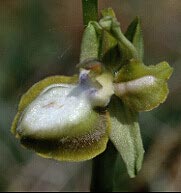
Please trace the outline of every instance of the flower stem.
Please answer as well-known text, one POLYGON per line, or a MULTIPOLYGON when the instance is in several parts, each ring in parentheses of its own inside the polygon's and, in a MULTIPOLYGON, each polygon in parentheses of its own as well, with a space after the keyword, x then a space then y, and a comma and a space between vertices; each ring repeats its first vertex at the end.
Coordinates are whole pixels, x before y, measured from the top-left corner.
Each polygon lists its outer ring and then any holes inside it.
POLYGON ((86 26, 89 22, 90 21, 97 21, 98 17, 98 0, 82 0, 83 17, 84 26, 85 24, 86 26))
POLYGON ((112 192, 114 188, 114 180, 115 168, 117 157, 118 156, 117 151, 111 142, 109 142, 105 151, 101 154, 93 159, 92 173, 91 188, 91 192, 112 192))

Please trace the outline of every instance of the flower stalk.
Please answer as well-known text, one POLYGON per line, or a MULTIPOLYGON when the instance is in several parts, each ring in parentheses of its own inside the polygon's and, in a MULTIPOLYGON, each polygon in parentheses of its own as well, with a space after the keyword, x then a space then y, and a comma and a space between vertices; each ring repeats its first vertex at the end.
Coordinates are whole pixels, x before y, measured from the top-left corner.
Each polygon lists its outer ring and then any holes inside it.
POLYGON ((98 19, 98 0, 82 0, 82 4, 83 16, 83 22, 85 26, 88 25, 89 21, 97 21, 98 19))
POLYGON ((91 188, 91 192, 113 192, 114 190, 114 179, 115 167, 118 155, 118 153, 114 146, 111 142, 109 142, 105 151, 101 154, 93 159, 92 170, 91 188))

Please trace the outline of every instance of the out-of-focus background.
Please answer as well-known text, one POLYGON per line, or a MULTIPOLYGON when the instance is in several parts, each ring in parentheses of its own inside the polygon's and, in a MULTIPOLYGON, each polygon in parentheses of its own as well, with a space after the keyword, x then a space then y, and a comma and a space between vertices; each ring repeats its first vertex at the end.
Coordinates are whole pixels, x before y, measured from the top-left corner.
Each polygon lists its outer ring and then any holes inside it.
MULTIPOLYGON (((32 152, 21 147, 19 143, 10 132, 10 126, 17 109, 17 105, 21 95, 31 86, 36 82, 48 76, 58 74, 71 75, 77 72, 75 66, 79 61, 80 42, 83 30, 81 0, 68 1, 64 0, 0 0, 0 191, 89 191, 90 178, 91 174, 91 162, 74 163, 58 162, 41 158, 36 155, 32 152)), ((154 0, 150 1, 140 0, 99 0, 99 8, 113 7, 121 23, 124 32, 128 25, 135 16, 140 16, 142 20, 143 31, 145 43, 145 58, 144 60, 146 64, 155 64, 164 60, 168 61, 175 70, 169 82, 170 93, 166 102, 156 109, 150 112, 140 114, 140 122, 144 145, 146 152, 143 168, 138 176, 134 179, 129 179, 124 166, 121 170, 122 175, 117 177, 120 179, 120 186, 122 191, 181 191, 181 77, 181 49, 180 45, 181 41, 181 0, 154 0)))

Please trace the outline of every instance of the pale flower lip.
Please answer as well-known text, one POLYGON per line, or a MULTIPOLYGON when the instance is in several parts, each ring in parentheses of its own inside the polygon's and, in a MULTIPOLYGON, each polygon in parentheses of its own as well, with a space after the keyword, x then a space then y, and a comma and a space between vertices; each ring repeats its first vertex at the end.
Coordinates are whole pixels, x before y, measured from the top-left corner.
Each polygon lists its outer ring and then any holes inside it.
POLYGON ((62 85, 57 84, 45 89, 26 109, 21 119, 21 121, 17 129, 18 135, 37 135, 46 137, 50 138, 51 137, 55 137, 59 135, 61 136, 65 129, 67 130, 72 124, 77 125, 84 117, 89 115, 91 107, 87 100, 84 96, 78 95, 79 96, 73 95, 72 90, 75 90, 75 94, 78 93, 76 86, 69 85, 69 87, 62 85))
MULTIPOLYGON (((72 130, 72 125, 77 125, 83 120, 87 117, 91 117, 92 108, 99 106, 105 106, 109 103, 110 99, 114 92, 113 90, 112 77, 108 74, 102 74, 95 79, 101 86, 101 88, 97 88, 96 86, 92 84, 89 75, 90 70, 82 70, 79 77, 79 84, 75 85, 67 84, 53 84, 44 89, 39 95, 24 111, 20 119, 17 129, 18 134, 21 136, 32 136, 48 138, 61 137, 67 132, 69 136, 69 130, 72 130)), ((70 132, 75 134, 73 131, 70 132)))
MULTIPOLYGON (((20 138, 21 144, 28 148, 36 151, 41 156, 58 160, 67 161, 81 161, 91 159, 104 151, 107 145, 110 127, 108 114, 105 112, 98 112, 94 110, 89 100, 89 95, 92 88, 89 84, 85 87, 80 84, 55 83, 57 84, 52 84, 46 87, 42 91, 24 110, 19 118, 18 125, 16 128, 16 134, 20 138)), ((32 89, 36 89, 35 85, 32 89)), ((27 95, 22 99, 26 99, 27 95)))

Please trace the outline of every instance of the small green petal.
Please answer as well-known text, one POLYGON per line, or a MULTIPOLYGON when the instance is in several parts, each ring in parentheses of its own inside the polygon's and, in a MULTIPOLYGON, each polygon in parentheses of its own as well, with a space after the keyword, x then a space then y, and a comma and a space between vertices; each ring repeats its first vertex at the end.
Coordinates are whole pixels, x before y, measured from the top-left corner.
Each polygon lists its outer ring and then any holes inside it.
POLYGON ((122 67, 120 71, 116 74, 115 80, 116 84, 114 85, 115 87, 115 94, 121 98, 125 104, 126 104, 131 108, 137 111, 147 111, 151 110, 156 107, 161 103, 165 101, 168 94, 169 90, 168 91, 167 81, 171 75, 173 70, 169 65, 168 63, 164 62, 158 64, 154 66, 153 65, 149 66, 146 66, 138 61, 134 60, 131 60, 129 64, 122 67))
POLYGON ((116 39, 108 32, 105 30, 103 30, 102 35, 102 44, 101 53, 103 58, 110 50, 115 48, 116 47, 118 43, 116 39))
POLYGON ((141 23, 140 18, 136 17, 137 18, 133 20, 133 21, 129 26, 125 34, 125 35, 129 41, 131 41, 137 50, 139 57, 140 60, 143 60, 144 52, 144 48, 143 37, 141 27, 141 23))
POLYGON ((63 83, 70 83, 74 84, 78 82, 78 77, 76 76, 71 77, 65 76, 51 76, 49 77, 44 79, 40 81, 35 84, 21 97, 20 102, 18 106, 18 112, 15 117, 12 124, 11 128, 11 132, 15 135, 16 135, 16 130, 18 121, 22 113, 27 106, 41 93, 44 89, 45 88, 52 84, 63 83))
POLYGON ((111 34, 111 33, 105 30, 103 30, 102 33, 101 53, 101 59, 105 65, 106 68, 114 74, 120 67, 121 56, 120 55, 118 47, 118 42, 111 34))
POLYGON ((101 10, 101 13, 103 17, 110 16, 111 17, 115 17, 115 13, 113 9, 112 8, 109 8, 101 10))
POLYGON ((122 65, 127 64, 127 62, 131 59, 137 59, 139 58, 138 53, 136 49, 132 43, 125 37, 120 28, 116 23, 116 21, 113 21, 113 26, 112 28, 113 34, 116 38, 118 41, 118 45, 120 50, 121 56, 122 54, 122 59, 121 63, 122 65))
POLYGON ((138 113, 135 112, 130 109, 124 105, 118 97, 113 97, 109 106, 109 110, 111 119, 111 129, 110 138, 113 143, 121 155, 126 165, 128 172, 131 178, 135 177, 141 168, 143 159, 144 151, 138 121, 138 113))
POLYGON ((136 49, 132 43, 128 40, 122 32, 120 26, 120 24, 115 17, 111 17, 105 16, 107 17, 103 17, 99 22, 100 26, 105 30, 111 33, 112 36, 117 40, 118 44, 119 51, 122 57, 121 58, 121 65, 122 65, 126 64, 129 60, 135 58, 133 59, 137 59, 139 58, 138 53, 136 49))

